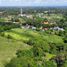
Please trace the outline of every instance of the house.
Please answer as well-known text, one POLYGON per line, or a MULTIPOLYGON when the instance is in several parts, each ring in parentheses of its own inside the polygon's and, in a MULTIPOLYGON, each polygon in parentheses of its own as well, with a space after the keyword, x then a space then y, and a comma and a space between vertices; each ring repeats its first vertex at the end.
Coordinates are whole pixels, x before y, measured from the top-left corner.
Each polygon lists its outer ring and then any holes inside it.
POLYGON ((0 16, 2 16, 3 12, 0 12, 0 16))
POLYGON ((42 24, 45 25, 47 26, 45 27, 41 27, 42 30, 48 30, 48 25, 50 23, 46 20, 47 21, 43 21, 42 24))
POLYGON ((52 29, 60 31, 64 31, 64 29, 59 27, 55 27, 52 29))
POLYGON ((32 26, 32 29, 35 30, 36 30, 36 27, 32 26))
POLYGON ((43 24, 49 24, 48 21, 44 21, 43 24))
POLYGON ((41 30, 48 30, 48 28, 44 28, 41 30))

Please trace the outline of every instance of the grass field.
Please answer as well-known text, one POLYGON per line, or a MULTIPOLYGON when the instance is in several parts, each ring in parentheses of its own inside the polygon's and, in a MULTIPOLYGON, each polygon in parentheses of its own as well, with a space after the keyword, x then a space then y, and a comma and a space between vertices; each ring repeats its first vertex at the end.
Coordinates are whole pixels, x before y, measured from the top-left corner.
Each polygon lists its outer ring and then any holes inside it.
MULTIPOLYGON (((6 38, 9 34, 13 39, 24 41, 28 41, 31 37, 32 39, 35 38, 40 39, 41 38, 48 42, 61 43, 63 43, 63 41, 61 37, 56 35, 50 35, 41 33, 34 30, 27 29, 23 29, 18 28, 14 29, 13 29, 9 31, 5 32, 4 31, 6 38)), ((44 31, 44 33, 45 33, 45 32, 44 31)))
MULTIPOLYGON (((10 61, 10 59, 16 56, 15 54, 18 49, 27 50, 25 49, 29 49, 32 47, 24 43, 24 41, 28 41, 31 37, 32 39, 35 38, 40 39, 44 39, 45 42, 52 42, 59 43, 63 43, 63 42, 62 38, 56 35, 51 35, 45 34, 32 30, 28 29, 24 29, 16 28, 17 29, 13 29, 9 31, 5 31, 5 33, 4 31, 5 37, 1 37, 0 35, 0 67, 4 67, 4 64, 10 61), (9 34, 13 39, 8 39, 6 38, 9 34)), ((46 58, 44 59, 48 59, 47 60, 53 56, 55 56, 47 53, 46 54, 46 58)))
POLYGON ((16 56, 15 54, 18 49, 27 50, 25 49, 30 49, 31 47, 24 43, 19 41, 13 40, 7 40, 6 38, 0 37, 0 67, 5 67, 3 66, 7 61, 8 63, 10 59, 16 56))

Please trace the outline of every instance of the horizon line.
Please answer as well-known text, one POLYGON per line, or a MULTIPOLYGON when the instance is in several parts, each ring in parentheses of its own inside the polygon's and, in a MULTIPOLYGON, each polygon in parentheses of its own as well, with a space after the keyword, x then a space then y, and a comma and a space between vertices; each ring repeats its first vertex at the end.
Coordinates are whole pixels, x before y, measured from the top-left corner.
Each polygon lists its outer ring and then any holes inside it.
POLYGON ((67 5, 63 5, 59 6, 57 5, 55 6, 0 6, 1 7, 67 7, 67 5))

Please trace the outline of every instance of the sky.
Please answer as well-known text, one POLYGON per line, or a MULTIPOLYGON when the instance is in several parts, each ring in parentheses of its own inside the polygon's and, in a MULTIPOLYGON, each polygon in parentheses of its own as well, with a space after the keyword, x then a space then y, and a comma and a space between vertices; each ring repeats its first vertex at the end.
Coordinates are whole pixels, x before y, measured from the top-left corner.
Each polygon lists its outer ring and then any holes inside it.
POLYGON ((0 0, 0 6, 67 6, 67 0, 0 0))

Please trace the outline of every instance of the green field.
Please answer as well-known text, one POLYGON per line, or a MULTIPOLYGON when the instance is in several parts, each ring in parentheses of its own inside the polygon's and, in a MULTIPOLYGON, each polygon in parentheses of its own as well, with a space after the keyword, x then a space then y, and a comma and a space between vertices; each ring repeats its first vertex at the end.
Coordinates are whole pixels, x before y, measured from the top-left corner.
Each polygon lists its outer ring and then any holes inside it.
POLYGON ((17 50, 22 49, 22 50, 31 49, 29 48, 31 47, 26 44, 22 42, 14 40, 9 40, 5 38, 1 37, 0 38, 0 67, 4 67, 3 66, 5 63, 9 62, 10 59, 16 56, 15 54, 17 50))
POLYGON ((16 40, 27 41, 31 38, 33 39, 33 38, 36 38, 39 39, 41 38, 48 42, 63 43, 63 41, 61 37, 56 35, 49 35, 49 34, 47 34, 45 32, 42 32, 42 33, 41 32, 37 32, 38 31, 30 30, 30 29, 20 29, 20 28, 12 29, 12 30, 3 33, 5 33, 5 37, 7 37, 9 34, 12 38, 16 40), (44 35, 43 33, 45 33, 44 35), (33 38, 32 37, 33 37, 33 38))
MULTIPOLYGON (((45 43, 52 42, 59 43, 63 43, 63 41, 61 37, 56 35, 52 35, 44 34, 40 32, 38 32, 33 30, 27 29, 15 28, 17 29, 14 29, 7 31, 4 32, 4 37, 1 37, 0 35, 0 67, 5 67, 3 65, 8 62, 11 61, 9 60, 17 55, 14 54, 18 51, 17 50, 21 49, 24 50, 29 49, 32 47, 28 45, 24 42, 26 42, 30 39, 33 39, 34 38, 38 40, 38 39, 41 40, 39 39, 44 39, 45 43), (9 35, 13 38, 11 39, 7 39, 8 34, 9 35)), ((46 52, 46 56, 45 59, 48 60, 50 59, 48 58, 52 58, 50 57, 55 56, 47 53, 46 52)))

